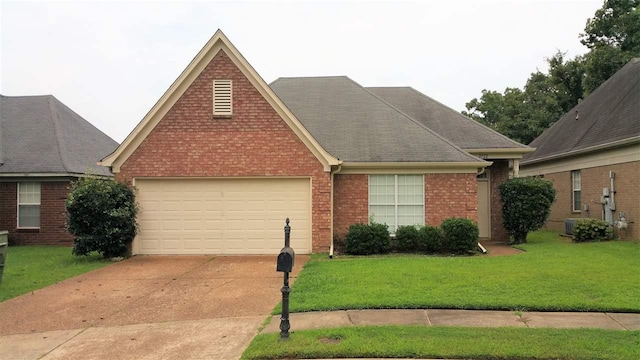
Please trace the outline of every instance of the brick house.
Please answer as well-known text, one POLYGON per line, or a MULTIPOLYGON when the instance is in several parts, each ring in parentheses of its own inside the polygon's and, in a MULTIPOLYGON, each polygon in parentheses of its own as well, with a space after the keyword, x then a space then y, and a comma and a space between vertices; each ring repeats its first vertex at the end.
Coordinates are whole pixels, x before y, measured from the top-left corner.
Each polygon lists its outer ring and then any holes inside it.
POLYGON ((402 224, 439 224, 444 218, 456 216, 484 221, 483 236, 505 240, 499 218, 493 218, 497 184, 518 170, 518 160, 532 149, 512 141, 482 126, 410 88, 365 88, 346 77, 282 78, 269 85, 260 77, 222 32, 218 31, 120 146, 100 163, 111 168, 118 179, 136 187, 141 211, 138 220, 140 231, 133 244, 133 254, 194 254, 198 253, 249 254, 277 253, 282 246, 284 218, 291 218, 293 248, 300 253, 333 251, 334 240, 342 238, 350 224, 368 221, 372 215, 376 221, 387 223, 392 231, 402 224), (413 100, 404 103, 394 98, 406 98, 405 91, 411 91, 413 100), (411 113, 426 108, 432 115, 411 113), (452 127, 441 133, 431 128, 452 127))
POLYGON ((73 237, 66 230, 66 214, 65 203, 70 183, 89 172, 95 175, 112 176, 107 169, 96 164, 100 159, 114 150, 118 144, 51 95, 43 96, 0 96, 0 230, 8 230, 8 239, 11 244, 28 245, 71 245, 73 237))
POLYGON ((628 224, 627 228, 617 233, 624 239, 640 239, 640 58, 634 58, 531 143, 538 150, 523 157, 521 175, 541 176, 553 182, 557 192, 557 200, 552 206, 551 214, 546 226, 551 229, 565 232, 565 219, 590 218, 602 219, 614 223, 624 218, 628 224))

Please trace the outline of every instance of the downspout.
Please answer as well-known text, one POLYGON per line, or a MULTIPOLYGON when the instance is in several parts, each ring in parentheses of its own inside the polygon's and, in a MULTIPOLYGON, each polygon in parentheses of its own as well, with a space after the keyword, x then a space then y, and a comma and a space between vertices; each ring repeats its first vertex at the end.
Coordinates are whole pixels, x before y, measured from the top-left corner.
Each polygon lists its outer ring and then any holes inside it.
POLYGON ((342 163, 340 163, 336 169, 331 171, 330 175, 331 187, 330 195, 331 199, 330 198, 331 218, 331 223, 330 227, 331 231, 331 240, 329 254, 329 258, 332 259, 334 251, 334 231, 333 233, 334 225, 334 213, 333 215, 334 207, 334 175, 340 172, 342 168, 342 163))

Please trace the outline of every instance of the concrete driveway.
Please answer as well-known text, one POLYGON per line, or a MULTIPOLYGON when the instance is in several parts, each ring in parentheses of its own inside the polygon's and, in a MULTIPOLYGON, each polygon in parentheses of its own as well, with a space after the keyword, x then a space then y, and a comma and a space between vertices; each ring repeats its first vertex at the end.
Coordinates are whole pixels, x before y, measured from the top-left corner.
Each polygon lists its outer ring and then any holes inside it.
MULTIPOLYGON (((0 350, 3 358, 26 359, 71 359, 130 358, 134 359, 187 358, 237 359, 281 297, 282 274, 275 271, 276 256, 138 256, 19 297, 0 304, 0 350)), ((308 257, 296 256, 295 278, 308 257)))

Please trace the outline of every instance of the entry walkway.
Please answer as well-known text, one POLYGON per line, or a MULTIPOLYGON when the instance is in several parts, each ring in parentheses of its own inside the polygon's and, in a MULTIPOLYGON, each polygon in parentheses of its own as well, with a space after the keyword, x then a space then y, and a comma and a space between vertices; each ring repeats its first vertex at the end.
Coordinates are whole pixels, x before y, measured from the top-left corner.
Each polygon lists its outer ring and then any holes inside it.
MULTIPOLYGON (((418 309, 402 310, 391 309, 387 310, 355 310, 320 312, 294 313, 290 314, 291 331, 325 328, 374 325, 417 325, 440 326, 481 327, 506 327, 504 326, 535 328, 595 328, 615 330, 640 330, 640 314, 632 313, 574 312, 524 312, 472 310, 418 309)), ((280 315, 272 316, 271 321, 261 332, 279 332, 280 315)))

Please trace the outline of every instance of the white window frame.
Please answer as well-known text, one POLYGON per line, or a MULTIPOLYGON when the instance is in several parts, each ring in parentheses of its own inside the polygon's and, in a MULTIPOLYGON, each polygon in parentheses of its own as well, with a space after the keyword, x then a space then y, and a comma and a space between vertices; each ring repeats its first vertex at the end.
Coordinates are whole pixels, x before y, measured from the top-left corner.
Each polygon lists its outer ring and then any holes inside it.
POLYGON ((40 216, 38 226, 21 226, 20 221, 20 213, 21 207, 28 206, 38 206, 40 215, 41 215, 41 208, 42 190, 41 183, 37 182, 24 182, 18 183, 17 190, 17 202, 16 223, 18 229, 40 229, 42 220, 40 216), (27 202, 22 199, 20 195, 21 191, 20 190, 21 186, 25 186, 28 184, 33 184, 37 185, 38 193, 38 202, 27 202))
POLYGON ((232 80, 213 80, 213 116, 231 116, 233 113, 233 87, 232 80))
POLYGON ((424 175, 420 174, 397 174, 393 175, 389 174, 381 174, 379 175, 369 175, 368 196, 368 211, 370 220, 374 216, 373 221, 378 222, 374 215, 371 210, 372 206, 394 206, 394 224, 388 224, 390 233, 393 235, 397 229, 398 226, 409 225, 411 224, 398 224, 399 211, 398 210, 400 206, 421 206, 421 222, 412 225, 424 225, 425 221, 425 194, 424 175), (372 204, 371 197, 371 178, 375 176, 388 176, 390 175, 394 177, 394 200, 393 204, 381 204, 383 203, 372 204), (421 190, 422 194, 420 199, 420 203, 400 203, 399 200, 400 196, 399 191, 399 182, 398 180, 400 176, 421 176, 421 190))
POLYGON ((580 170, 573 170, 571 173, 572 200, 572 212, 581 212, 581 207, 582 203, 581 198, 581 174, 580 170), (576 209, 576 193, 580 193, 580 204, 576 209), (576 181, 577 183, 577 188, 576 185, 576 181))

